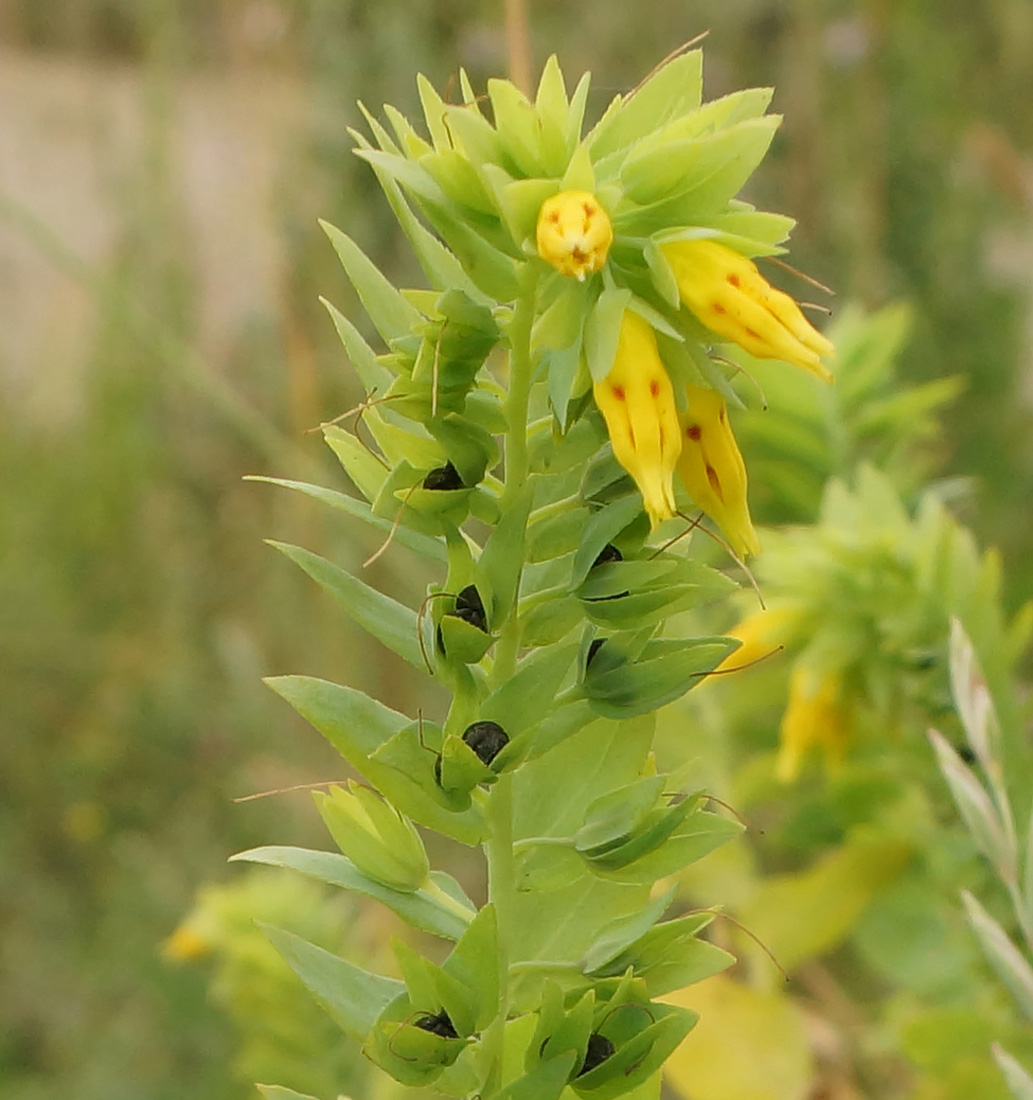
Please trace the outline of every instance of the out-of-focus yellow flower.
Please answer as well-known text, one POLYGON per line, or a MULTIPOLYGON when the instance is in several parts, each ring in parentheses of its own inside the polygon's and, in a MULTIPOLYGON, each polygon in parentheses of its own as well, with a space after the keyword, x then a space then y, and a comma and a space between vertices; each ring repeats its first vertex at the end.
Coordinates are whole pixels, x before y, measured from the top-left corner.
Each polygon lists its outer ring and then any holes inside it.
POLYGON ((843 697, 841 676, 837 673, 820 673, 805 664, 797 663, 790 678, 788 705, 780 727, 780 749, 776 766, 776 775, 782 782, 790 782, 797 777, 804 756, 813 745, 824 749, 826 763, 833 764, 840 762, 852 737, 853 727, 851 708, 843 697))
POLYGON ((728 656, 716 667, 715 672, 747 665, 766 656, 779 646, 785 646, 791 639, 800 614, 795 608, 781 607, 755 611, 725 632, 726 636, 737 639, 741 642, 740 647, 728 656))
POLYGON ((192 962, 208 954, 211 950, 213 945, 209 939, 201 934, 187 922, 177 928, 161 945, 162 954, 168 959, 178 962, 192 962))
POLYGON ((772 287, 761 275, 752 261, 733 249, 711 240, 686 240, 662 244, 662 250, 674 272, 682 301, 702 323, 718 335, 735 342, 756 357, 780 359, 804 368, 825 381, 831 381, 831 375, 821 358, 833 354, 834 346, 807 321, 795 301, 788 295, 772 287))
POLYGON ((746 468, 728 422, 724 400, 715 390, 688 384, 688 411, 680 416, 681 453, 677 468, 686 489, 697 505, 719 524, 738 556, 757 555, 761 550, 748 510, 746 468))
POLYGON ((628 309, 622 319, 614 364, 606 378, 593 386, 594 399, 605 419, 615 457, 636 482, 642 495, 645 509, 654 528, 675 513, 673 474, 681 449, 681 435, 672 385, 660 357, 652 325, 628 309))
POLYGON ((600 271, 604 265, 613 239, 612 226, 609 217, 595 196, 585 191, 564 191, 546 200, 540 208, 536 234, 538 255, 562 274, 583 281, 587 275, 600 271))

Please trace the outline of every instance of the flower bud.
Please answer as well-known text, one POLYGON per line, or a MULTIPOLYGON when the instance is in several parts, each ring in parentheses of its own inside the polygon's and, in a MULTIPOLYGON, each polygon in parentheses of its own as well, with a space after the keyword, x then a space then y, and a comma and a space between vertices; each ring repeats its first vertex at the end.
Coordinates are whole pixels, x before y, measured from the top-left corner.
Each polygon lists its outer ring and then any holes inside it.
POLYGON ((734 342, 756 357, 780 359, 809 371, 825 381, 831 381, 831 375, 821 359, 834 353, 833 343, 812 327, 790 296, 772 287, 761 275, 752 261, 733 249, 712 240, 683 240, 662 245, 662 251, 674 271, 682 301, 702 323, 718 335, 734 342))
POLYGON ((394 889, 407 892, 417 891, 427 881, 429 870, 428 860, 421 838, 413 825, 373 791, 350 780, 347 790, 339 786, 331 786, 328 792, 313 792, 317 807, 340 850, 368 877, 394 889))
POLYGON ((583 281, 587 275, 600 271, 605 264, 613 238, 612 226, 609 217, 593 194, 583 191, 564 191, 546 200, 540 208, 536 234, 538 255, 562 274, 583 281))
POLYGON ((626 310, 622 319, 614 363, 608 375, 592 387, 596 403, 604 416, 615 456, 623 468, 633 477, 643 497, 643 504, 653 527, 674 514, 673 472, 681 449, 681 438, 672 385, 661 359, 652 327, 634 312, 626 310))
POLYGON ((746 468, 728 422, 725 402, 715 390, 688 384, 688 411, 680 416, 681 436, 681 452, 677 468, 687 492, 704 512, 717 522, 738 556, 757 555, 760 547, 748 510, 746 468))

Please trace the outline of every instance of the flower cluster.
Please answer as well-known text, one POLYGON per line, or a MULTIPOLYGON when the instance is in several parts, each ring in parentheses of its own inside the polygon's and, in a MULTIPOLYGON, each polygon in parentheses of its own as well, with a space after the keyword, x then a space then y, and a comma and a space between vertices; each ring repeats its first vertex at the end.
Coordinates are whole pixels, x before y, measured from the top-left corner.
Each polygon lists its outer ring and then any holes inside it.
POLYGON ((701 51, 676 56, 630 95, 616 97, 597 124, 582 135, 587 77, 569 98, 555 57, 547 63, 533 103, 505 80, 487 83, 493 123, 486 118, 463 74, 463 104, 445 104, 425 81, 419 87, 431 141, 421 138, 398 112, 387 109, 394 136, 368 115, 379 149, 357 134, 360 154, 371 162, 384 184, 403 190, 464 265, 466 290, 505 301, 516 298, 524 269, 539 264, 533 346, 561 431, 583 413, 589 389, 606 424, 616 459, 636 483, 653 527, 677 512, 675 471, 688 497, 721 527, 737 555, 756 554, 760 546, 748 515, 746 469, 729 425, 726 405, 740 402, 722 367, 738 352, 789 362, 828 382, 832 344, 808 323, 796 302, 764 280, 752 258, 780 253, 792 219, 758 211, 735 196, 765 154, 780 119, 766 113, 771 89, 749 89, 703 104, 701 51))

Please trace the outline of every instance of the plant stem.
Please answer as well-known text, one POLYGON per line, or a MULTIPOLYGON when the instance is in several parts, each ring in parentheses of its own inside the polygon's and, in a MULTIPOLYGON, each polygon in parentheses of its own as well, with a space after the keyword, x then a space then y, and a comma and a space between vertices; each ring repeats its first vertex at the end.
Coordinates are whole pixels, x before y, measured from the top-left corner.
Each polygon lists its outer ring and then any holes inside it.
MULTIPOLYGON (((496 909, 499 943, 498 966, 500 998, 498 1014, 486 1030, 483 1039, 487 1072, 482 1095, 486 1100, 500 1089, 505 1025, 509 1004, 508 974, 514 902, 516 895, 516 872, 513 841, 513 780, 511 774, 501 774, 485 805, 490 833, 485 845, 488 868, 488 900, 496 909)), ((508 390, 504 408, 507 424, 505 451, 505 485, 501 499, 502 510, 511 507, 525 487, 529 470, 527 441, 530 397, 532 383, 531 330, 535 310, 538 275, 537 264, 529 262, 521 274, 521 290, 509 329, 509 369, 508 390)), ((497 688, 514 673, 520 644, 520 624, 515 606, 502 626, 492 671, 492 681, 497 688)))

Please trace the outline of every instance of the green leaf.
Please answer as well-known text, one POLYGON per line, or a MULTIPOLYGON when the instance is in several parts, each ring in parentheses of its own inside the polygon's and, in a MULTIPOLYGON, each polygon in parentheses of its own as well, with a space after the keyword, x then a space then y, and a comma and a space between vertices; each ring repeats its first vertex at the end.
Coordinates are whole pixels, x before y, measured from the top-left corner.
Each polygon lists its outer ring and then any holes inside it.
POLYGON ((411 893, 395 890, 366 876, 343 854, 285 846, 266 846, 242 852, 230 857, 231 861, 248 862, 288 868, 325 882, 377 900, 388 906, 414 928, 457 941, 477 912, 467 898, 463 904, 453 902, 456 892, 462 892, 456 882, 441 872, 431 873, 435 894, 423 889, 411 893), (446 879, 448 883, 447 896, 442 896, 446 879))
POLYGON ((1001 927, 969 891, 963 890, 961 894, 968 919, 988 960, 1013 997, 1020 1010, 1029 1022, 1033 1022, 1033 968, 1001 927))
POLYGON ((513 1082, 498 1094, 498 1100, 558 1100, 574 1067, 577 1055, 576 1051, 568 1051, 554 1058, 541 1062, 529 1073, 513 1082))
POLYGON ((401 982, 369 972, 287 931, 259 922, 264 932, 294 972, 324 1005, 335 1020, 345 1031, 361 1041, 365 1039, 377 1018, 386 1006, 405 989, 401 982))
POLYGON ((995 1042, 991 1048, 992 1055, 999 1068, 1012 1095, 1017 1100, 1033 1100, 1033 1077, 1002 1047, 995 1042))
POLYGON ((359 580, 346 571, 315 554, 302 548, 266 539, 269 544, 286 555, 336 598, 356 623, 380 641, 389 649, 423 672, 427 671, 419 645, 417 616, 414 611, 359 580))
POLYGON ((632 885, 647 885, 683 869, 741 833, 743 827, 738 823, 705 811, 697 811, 691 814, 661 846, 625 866, 612 870, 604 870, 593 867, 593 873, 607 880, 632 885))
POLYGON ((443 970, 463 984, 470 992, 476 1005, 474 1028, 478 1030, 485 1028, 498 1015, 500 998, 498 925, 494 906, 489 904, 479 911, 443 965, 443 970))
POLYGON ((583 537, 575 556, 572 568, 571 585, 575 588, 582 584, 602 550, 610 543, 642 513, 641 498, 635 493, 607 505, 593 515, 585 525, 583 537))
POLYGON ((480 719, 495 721, 505 729, 511 740, 540 722, 555 710, 555 698, 570 669, 578 650, 578 644, 574 642, 563 646, 546 647, 532 652, 521 660, 512 675, 499 686, 479 707, 480 719))
POLYGON ((396 527, 392 522, 373 514, 370 506, 365 502, 331 489, 305 482, 255 475, 246 475, 244 480, 270 484, 298 491, 324 503, 387 534, 394 530, 394 541, 425 558, 438 563, 447 563, 447 552, 444 544, 440 539, 427 536, 401 524, 396 527))
POLYGON ((647 932, 661 917, 673 900, 678 888, 674 884, 653 902, 638 912, 621 917, 607 924, 584 957, 583 964, 586 974, 596 971, 615 958, 647 932))
POLYGON ((363 305, 378 331, 386 342, 411 335, 413 328, 424 320, 422 316, 387 279, 349 236, 325 221, 320 221, 321 225, 334 247, 363 305))
POLYGON ((345 471, 365 498, 371 502, 375 500, 388 475, 388 471, 382 462, 375 456, 351 434, 335 426, 330 426, 324 429, 324 438, 339 460, 345 471))
POLYGON ((305 676, 284 676, 266 679, 266 683, 328 739, 347 761, 399 810, 417 822, 466 844, 478 844, 484 835, 484 825, 479 811, 472 807, 458 814, 449 811, 413 779, 389 765, 370 759, 379 747, 411 723, 408 718, 354 689, 305 676))
POLYGON ((350 320, 325 298, 319 299, 329 313, 346 353, 367 393, 371 394, 376 391, 382 394, 386 392, 394 377, 391 371, 378 360, 375 353, 350 320))
POLYGON ((519 585, 524 559, 524 547, 527 523, 533 495, 533 487, 528 485, 503 513, 497 525, 489 537, 477 564, 478 586, 484 593, 489 625, 502 623, 510 613, 519 585))
POLYGON ((676 58, 661 68, 638 89, 618 100, 616 109, 608 109, 601 120, 586 138, 596 160, 626 147, 667 122, 698 108, 702 98, 702 51, 694 50, 676 58))
POLYGON ((267 1100, 315 1100, 317 1099, 307 1094, 303 1094, 281 1086, 258 1084, 256 1086, 267 1100))

